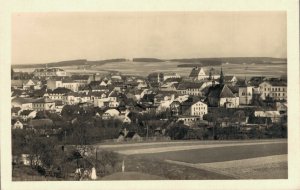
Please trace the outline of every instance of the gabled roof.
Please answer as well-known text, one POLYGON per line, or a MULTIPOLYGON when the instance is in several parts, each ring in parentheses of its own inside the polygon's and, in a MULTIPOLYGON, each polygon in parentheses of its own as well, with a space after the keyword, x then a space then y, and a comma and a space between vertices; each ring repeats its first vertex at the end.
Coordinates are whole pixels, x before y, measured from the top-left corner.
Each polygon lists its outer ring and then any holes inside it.
POLYGON ((177 90, 181 90, 192 89, 198 89, 202 87, 203 83, 204 82, 199 83, 193 82, 183 82, 185 83, 180 83, 177 88, 177 90))
POLYGON ((11 108, 11 113, 18 113, 19 110, 20 112, 21 108, 19 107, 15 107, 11 108))
POLYGON ((21 111, 19 115, 26 116, 27 116, 32 112, 34 111, 32 110, 25 110, 21 111))
POLYGON ((235 97, 231 90, 230 89, 227 85, 217 85, 213 87, 210 87, 208 97, 220 98, 235 97))
POLYGON ((41 98, 40 98, 34 101, 33 103, 53 103, 54 101, 49 98, 45 97, 41 98))
POLYGON ((71 90, 63 87, 59 87, 55 89, 52 91, 47 92, 50 94, 65 94, 69 92, 71 92, 71 90))
POLYGON ((21 80, 11 80, 11 86, 15 86, 22 87, 23 85, 23 81, 21 80))
POLYGON ((91 75, 73 75, 70 77, 74 80, 88 80, 90 76, 91 75))
POLYGON ((31 103, 36 100, 29 98, 24 98, 18 97, 11 100, 12 103, 20 104, 31 103))
POLYGON ((198 77, 201 71, 204 72, 203 68, 195 67, 194 67, 191 72, 189 76, 190 77, 198 77))

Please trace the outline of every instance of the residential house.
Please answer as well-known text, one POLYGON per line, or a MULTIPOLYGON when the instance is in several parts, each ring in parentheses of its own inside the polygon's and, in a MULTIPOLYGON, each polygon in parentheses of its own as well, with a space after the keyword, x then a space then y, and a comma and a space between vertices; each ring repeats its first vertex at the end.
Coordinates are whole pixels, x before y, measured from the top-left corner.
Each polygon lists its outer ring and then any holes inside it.
POLYGON ((281 121, 281 116, 279 112, 280 111, 255 111, 254 114, 255 117, 262 118, 267 118, 271 119, 272 123, 280 123, 281 121))
POLYGON ((37 111, 31 110, 22 110, 19 112, 19 116, 23 119, 21 120, 26 121, 32 119, 36 117, 37 111))
POLYGON ((142 138, 138 135, 139 134, 133 131, 127 131, 126 128, 121 132, 120 132, 119 136, 117 140, 117 142, 130 141, 142 141, 142 138))
POLYGON ((28 110, 32 109, 32 102, 36 100, 29 98, 15 97, 17 98, 13 98, 11 101, 11 106, 14 107, 19 107, 23 110, 30 109, 28 110))
POLYGON ((55 89, 64 87, 62 81, 62 79, 57 77, 49 79, 47 81, 47 89, 53 90, 55 89))
POLYGON ((103 113, 102 118, 104 120, 112 119, 113 118, 117 119, 120 114, 120 112, 116 109, 109 109, 103 113))
POLYGON ((191 72, 189 76, 189 78, 191 78, 193 80, 202 80, 204 79, 209 77, 205 74, 205 72, 203 68, 195 67, 194 67, 191 72))
POLYGON ((224 76, 224 83, 226 84, 233 85, 237 85, 235 84, 239 81, 238 80, 234 75, 228 75, 224 76))
POLYGON ((13 124, 12 129, 23 129, 23 123, 18 120, 13 124))

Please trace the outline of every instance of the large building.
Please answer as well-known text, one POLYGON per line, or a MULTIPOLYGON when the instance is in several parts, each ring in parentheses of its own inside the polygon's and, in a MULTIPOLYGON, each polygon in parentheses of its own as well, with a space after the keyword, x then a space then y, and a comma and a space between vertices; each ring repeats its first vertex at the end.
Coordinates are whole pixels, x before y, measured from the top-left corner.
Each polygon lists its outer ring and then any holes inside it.
POLYGON ((35 69, 33 73, 35 77, 48 77, 61 76, 61 77, 63 76, 67 76, 67 72, 62 69, 58 68, 38 68, 40 69, 35 69))
POLYGON ((277 80, 279 81, 265 81, 260 84, 259 87, 261 93, 261 97, 264 101, 267 97, 273 98, 275 100, 287 100, 287 86, 286 82, 277 80))
POLYGON ((233 93, 231 89, 226 85, 215 85, 217 86, 210 87, 208 95, 208 102, 210 106, 217 107, 235 108, 239 107, 239 97, 233 93))
POLYGON ((33 110, 40 111, 51 111, 55 110, 55 102, 49 98, 45 97, 43 98, 37 99, 36 101, 32 102, 32 106, 33 110))
POLYGON ((203 68, 195 67, 194 67, 191 72, 189 76, 191 79, 196 80, 202 80, 206 78, 208 78, 208 77, 205 73, 203 68))

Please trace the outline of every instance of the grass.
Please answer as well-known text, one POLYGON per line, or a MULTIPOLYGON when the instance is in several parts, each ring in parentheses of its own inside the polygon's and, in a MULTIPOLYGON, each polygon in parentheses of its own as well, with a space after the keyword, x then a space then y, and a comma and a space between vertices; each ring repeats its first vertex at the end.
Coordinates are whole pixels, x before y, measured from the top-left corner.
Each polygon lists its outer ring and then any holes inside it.
POLYGON ((227 176, 204 170, 194 168, 175 164, 167 163, 161 160, 153 158, 148 158, 141 156, 127 156, 129 157, 125 157, 125 170, 128 172, 135 172, 144 173, 152 175, 159 176, 166 179, 173 180, 204 180, 211 179, 209 180, 218 179, 231 179, 233 178, 227 176))
POLYGON ((216 162, 234 160, 242 159, 251 158, 274 155, 285 154, 287 153, 287 144, 285 143, 279 144, 253 145, 241 146, 220 147, 216 148, 202 149, 197 149, 177 151, 148 154, 142 154, 138 156, 145 157, 151 157, 156 159, 165 160, 173 160, 182 162, 193 163, 203 163, 216 162))

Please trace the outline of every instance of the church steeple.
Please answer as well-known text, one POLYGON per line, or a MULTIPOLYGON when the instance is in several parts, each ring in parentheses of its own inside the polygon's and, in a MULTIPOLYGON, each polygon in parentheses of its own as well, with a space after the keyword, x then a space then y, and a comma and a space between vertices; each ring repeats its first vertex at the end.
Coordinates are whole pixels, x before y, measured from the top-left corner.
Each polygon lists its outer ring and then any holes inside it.
POLYGON ((219 80, 219 82, 222 86, 224 83, 224 75, 222 70, 222 66, 221 69, 220 76, 219 80))

